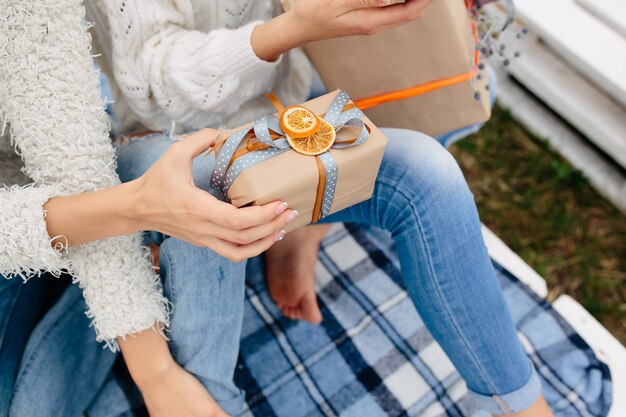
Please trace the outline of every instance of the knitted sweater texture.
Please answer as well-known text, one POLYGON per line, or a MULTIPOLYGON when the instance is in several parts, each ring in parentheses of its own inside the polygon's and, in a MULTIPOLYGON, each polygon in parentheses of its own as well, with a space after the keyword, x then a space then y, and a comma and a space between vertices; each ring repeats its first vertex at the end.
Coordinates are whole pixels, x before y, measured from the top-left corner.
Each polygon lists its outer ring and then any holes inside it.
POLYGON ((24 1, 0 0, 0 151, 0 273, 8 278, 18 276, 25 280, 46 271, 56 275, 65 272, 71 273, 83 291, 98 339, 115 348, 115 338, 149 328, 157 321, 168 324, 168 305, 162 294, 160 283, 141 244, 139 234, 94 242, 74 248, 52 247, 46 228, 43 204, 52 197, 102 189, 120 183, 115 171, 115 157, 108 133, 108 123, 90 50, 90 37, 84 22, 85 12, 80 0, 52 0, 24 1))
POLYGON ((257 57, 251 46, 251 36, 255 26, 282 12, 279 0, 91 0, 86 2, 88 19, 94 22, 93 30, 95 45, 102 57, 98 62, 111 82, 115 111, 123 131, 151 129, 158 130, 169 129, 175 123, 179 131, 196 130, 205 127, 235 127, 273 110, 263 93, 275 92, 285 104, 296 104, 303 101, 309 95, 312 73, 310 62, 299 49, 284 55, 276 62, 267 62, 257 57))

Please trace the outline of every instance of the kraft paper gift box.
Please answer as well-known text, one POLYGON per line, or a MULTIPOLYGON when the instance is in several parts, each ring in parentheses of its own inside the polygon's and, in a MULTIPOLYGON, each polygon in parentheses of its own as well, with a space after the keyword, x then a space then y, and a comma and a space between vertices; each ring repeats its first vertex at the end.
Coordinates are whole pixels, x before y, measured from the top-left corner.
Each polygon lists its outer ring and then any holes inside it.
POLYGON ((338 126, 336 144, 326 153, 316 156, 302 155, 288 146, 278 122, 279 114, 262 116, 254 122, 222 133, 222 138, 215 150, 216 164, 211 180, 212 187, 222 192, 229 202, 238 207, 264 204, 278 200, 286 201, 290 208, 299 211, 299 216, 285 230, 290 231, 365 200, 371 197, 387 140, 380 130, 358 109, 344 92, 337 90, 301 105, 323 117, 334 126, 338 126), (269 147, 264 143, 272 143, 274 147, 269 147), (348 119, 348 123, 341 127, 348 119))
MULTIPOLYGON (((434 136, 489 119, 491 111, 488 93, 485 88, 488 81, 486 74, 481 80, 476 79, 477 58, 472 21, 464 0, 434 0, 420 19, 395 28, 389 29, 372 36, 354 36, 313 42, 304 46, 305 51, 316 68, 326 87, 330 89, 341 88, 353 97, 356 104, 363 109, 369 118, 379 126, 405 128, 417 130, 434 136), (480 100, 475 99, 475 92, 480 92, 480 100), (382 100, 383 104, 368 108, 382 100), (406 95, 410 97, 397 99, 406 95)), ((294 0, 283 0, 283 5, 287 11, 294 0)))

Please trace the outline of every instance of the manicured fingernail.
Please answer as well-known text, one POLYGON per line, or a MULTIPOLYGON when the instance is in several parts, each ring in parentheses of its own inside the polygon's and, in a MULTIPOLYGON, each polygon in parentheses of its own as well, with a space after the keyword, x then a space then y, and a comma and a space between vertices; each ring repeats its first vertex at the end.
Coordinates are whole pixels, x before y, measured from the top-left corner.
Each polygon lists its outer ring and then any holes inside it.
POLYGON ((286 224, 288 224, 292 222, 296 219, 299 214, 297 210, 294 210, 287 216, 286 220, 286 224))
POLYGON ((280 241, 284 239, 286 233, 285 230, 281 230, 277 235, 275 239, 275 241, 280 241))
POLYGON ((277 206, 276 211, 276 215, 280 215, 282 213, 288 208, 288 204, 285 202, 284 202, 277 206))

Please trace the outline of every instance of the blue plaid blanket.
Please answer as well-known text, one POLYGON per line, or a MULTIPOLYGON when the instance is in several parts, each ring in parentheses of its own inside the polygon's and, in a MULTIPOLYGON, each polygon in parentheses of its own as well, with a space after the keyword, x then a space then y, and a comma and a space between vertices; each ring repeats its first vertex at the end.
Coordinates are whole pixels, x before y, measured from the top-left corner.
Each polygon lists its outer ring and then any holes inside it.
MULTIPOLYGON (((485 413, 475 409, 466 397, 467 389, 447 357, 428 332, 402 287, 399 265, 392 241, 385 232, 350 225, 336 225, 324 240, 316 272, 319 297, 324 319, 320 327, 289 320, 281 315, 271 300, 264 284, 262 259, 249 262, 244 323, 236 382, 246 393, 249 414, 255 417, 376 416, 422 416, 488 417, 485 413)), ((500 265, 494 264, 521 338, 541 377, 545 396, 558 417, 606 417, 611 401, 611 379, 608 367, 597 358, 589 347, 548 303, 541 299, 500 265)), ((123 389, 128 404, 123 416, 147 416, 140 396, 130 380, 122 362, 118 362, 107 384, 123 389)), ((88 416, 110 416, 96 401, 88 416)))

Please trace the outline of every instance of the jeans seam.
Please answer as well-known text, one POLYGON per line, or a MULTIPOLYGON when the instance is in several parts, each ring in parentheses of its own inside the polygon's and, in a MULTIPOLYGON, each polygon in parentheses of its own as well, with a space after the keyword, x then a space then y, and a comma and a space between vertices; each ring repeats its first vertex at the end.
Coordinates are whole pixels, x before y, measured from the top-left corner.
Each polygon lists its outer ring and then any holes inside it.
MULTIPOLYGON (((513 411, 504 400, 501 396, 497 395, 492 396, 495 402, 500 406, 503 411, 504 412, 508 414, 512 413, 513 411)), ((532 374, 531 377, 532 379, 532 374)))
MULTIPOLYGON (((436 276, 434 269, 430 248, 425 239, 425 234, 421 219, 422 215, 418 207, 415 207, 413 200, 399 187, 393 186, 381 175, 379 181, 386 186, 392 188, 394 192, 398 192, 407 202, 415 214, 418 226, 420 237, 424 246, 427 255, 429 276, 430 279, 436 289, 436 295, 445 307, 444 310, 453 326, 455 331, 459 336, 474 362, 474 364, 479 371, 481 375, 490 387, 493 393, 492 396, 497 397, 503 402, 503 400, 497 395, 493 381, 487 375, 470 346, 465 336, 450 311, 449 304, 444 298, 438 282, 434 277, 436 276)), ((506 413, 510 411, 502 410, 506 413)), ((498 401, 500 407, 501 405, 498 401)))
MULTIPOLYGON (((171 319, 172 321, 177 307, 177 295, 173 280, 175 265, 173 260, 169 253, 163 245, 170 245, 166 242, 173 238, 167 236, 160 245, 160 259, 166 264, 168 268, 161 268, 160 273, 167 269, 168 273, 168 279, 165 281, 162 275, 161 278, 164 286, 169 289, 169 294, 166 295, 172 306, 171 319)), ((168 342, 169 348, 173 357, 176 358, 178 354, 178 347, 172 342, 173 338, 169 338, 168 342)), ((172 327, 170 322, 170 327, 166 330, 172 334, 172 327)))
MULTIPOLYGON (((174 263, 169 255, 168 251, 162 251, 163 247, 170 238, 166 238, 162 243, 160 253, 161 259, 163 259, 169 268, 168 267, 168 272, 169 276, 166 284, 168 288, 169 286, 170 291, 170 295, 168 296, 175 309, 176 295, 176 290, 174 287, 172 278, 174 274, 175 267, 174 263)), ((160 278, 163 280, 163 277, 160 278)))

